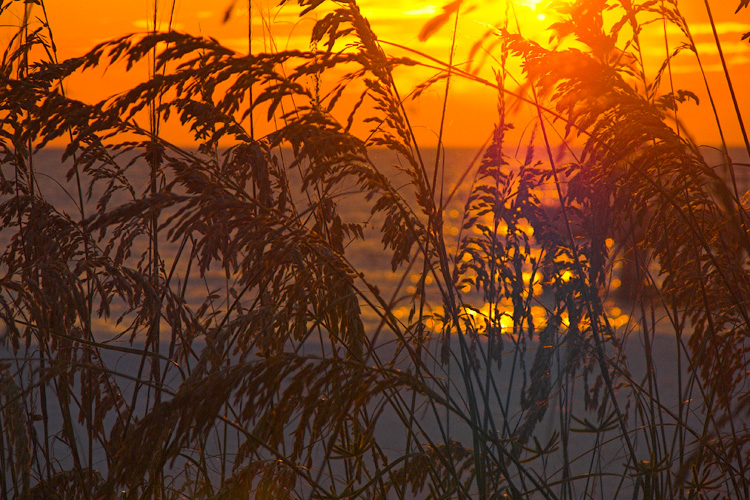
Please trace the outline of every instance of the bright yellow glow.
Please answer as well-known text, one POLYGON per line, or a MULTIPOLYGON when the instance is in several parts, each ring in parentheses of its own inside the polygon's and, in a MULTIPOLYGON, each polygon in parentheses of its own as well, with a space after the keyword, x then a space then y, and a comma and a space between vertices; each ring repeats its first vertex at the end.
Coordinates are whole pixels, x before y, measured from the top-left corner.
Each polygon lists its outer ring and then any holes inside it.
POLYGON ((507 315, 502 315, 500 319, 501 328, 503 332, 511 332, 513 328, 513 323, 512 318, 507 315))
POLYGON ((536 10, 538 5, 541 3, 541 0, 525 0, 519 3, 533 10, 536 10))
POLYGON ((533 281, 532 286, 540 283, 540 277, 541 277, 539 273, 525 272, 522 273, 522 278, 524 285, 528 284, 532 279, 533 277, 533 281))
POLYGON ((438 7, 434 5, 429 5, 424 7, 416 9, 404 11, 403 10, 402 14, 408 16, 431 16, 435 15, 438 11, 438 7))
POLYGON ((555 258, 555 262, 562 263, 572 263, 573 259, 568 255, 564 253, 562 253, 555 258))
POLYGON ((570 326, 570 323, 569 318, 567 312, 563 312, 560 316, 560 319, 563 326, 568 327, 570 326))
POLYGON ((546 18, 545 14, 539 13, 541 14, 537 14, 537 16, 536 16, 539 21, 544 21, 546 18))

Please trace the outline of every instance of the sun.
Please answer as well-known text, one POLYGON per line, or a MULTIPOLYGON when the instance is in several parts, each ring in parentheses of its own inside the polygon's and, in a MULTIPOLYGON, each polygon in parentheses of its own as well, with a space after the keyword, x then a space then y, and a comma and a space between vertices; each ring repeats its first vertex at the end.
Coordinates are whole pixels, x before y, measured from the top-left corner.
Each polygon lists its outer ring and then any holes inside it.
POLYGON ((547 17, 543 11, 546 3, 544 0, 522 0, 517 3, 522 7, 529 10, 532 17, 539 21, 545 21, 547 17))
POLYGON ((520 4, 530 8, 533 10, 536 10, 538 5, 540 4, 542 0, 521 0, 523 1, 519 2, 520 4))
POLYGON ((520 4, 531 10, 531 14, 536 17, 537 21, 543 21, 547 19, 547 15, 543 12, 544 6, 543 0, 523 0, 520 4))

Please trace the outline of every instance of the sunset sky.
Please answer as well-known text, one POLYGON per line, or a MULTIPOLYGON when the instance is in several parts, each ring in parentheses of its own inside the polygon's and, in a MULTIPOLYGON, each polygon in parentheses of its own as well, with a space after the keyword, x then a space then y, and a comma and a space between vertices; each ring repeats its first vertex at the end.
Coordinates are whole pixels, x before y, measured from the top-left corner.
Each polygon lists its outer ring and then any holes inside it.
MULTIPOLYGON (((105 2, 94 0, 81 0, 70 2, 46 2, 47 13, 60 59, 81 55, 97 43, 131 32, 144 32, 151 29, 154 6, 153 0, 136 0, 105 2)), ((427 41, 419 41, 418 36, 423 25, 441 11, 447 0, 362 0, 358 3, 381 40, 400 44, 448 60, 452 25, 446 25, 427 41)), ((223 22, 224 15, 233 0, 176 0, 172 24, 177 30, 214 37, 228 47, 244 54, 248 49, 247 32, 248 16, 247 1, 238 0, 228 22, 223 22)), ((446 144, 454 146, 479 145, 485 140, 495 120, 495 95, 492 90, 472 82, 456 79, 452 84, 448 110, 446 144)), ((279 8, 277 0, 253 0, 253 52, 282 50, 287 47, 308 48, 313 18, 299 21, 297 7, 292 4, 279 8)), ((750 72, 750 42, 741 40, 742 33, 750 32, 750 8, 734 14, 740 0, 712 0, 711 5, 733 82, 744 111, 750 110, 750 93, 747 82, 750 72)), ((742 141, 734 115, 703 0, 681 0, 678 5, 690 24, 712 90, 720 108, 727 138, 732 145, 742 141)), ((691 133, 703 144, 718 144, 718 136, 705 89, 694 55, 686 51, 676 59, 673 69, 676 87, 692 90, 701 98, 699 107, 691 103, 683 106, 681 116, 691 133)), ((457 36, 456 63, 465 62, 471 47, 491 26, 502 22, 506 0, 483 0, 477 9, 466 9, 460 18, 457 36)), ((69 96, 89 101, 103 98, 145 78, 139 68, 127 75, 119 67, 93 71, 67 82, 69 96)), ((541 42, 548 40, 550 32, 544 29, 555 18, 545 8, 546 0, 516 0, 517 12, 523 35, 541 42)), ((420 101, 407 103, 407 109, 428 143, 435 136, 444 86, 440 85, 431 90, 420 101)), ((649 60, 650 71, 655 72, 666 52, 660 23, 652 30, 643 33, 644 54, 649 60)), ((431 75, 423 70, 408 70, 398 75, 403 94, 431 75)), ((159 0, 156 6, 161 29, 168 29, 173 1, 159 0)), ((18 22, 21 10, 3 13, 3 41, 6 45, 13 31, 7 26, 18 22)), ((680 32, 669 32, 671 49, 682 41, 680 32)), ((43 16, 41 8, 34 6, 33 16, 43 16)), ((523 128, 525 118, 519 115, 517 128, 523 128)), ((491 66, 487 66, 485 76, 491 77, 491 66)), ((179 136, 176 141, 187 141, 187 136, 179 136)))

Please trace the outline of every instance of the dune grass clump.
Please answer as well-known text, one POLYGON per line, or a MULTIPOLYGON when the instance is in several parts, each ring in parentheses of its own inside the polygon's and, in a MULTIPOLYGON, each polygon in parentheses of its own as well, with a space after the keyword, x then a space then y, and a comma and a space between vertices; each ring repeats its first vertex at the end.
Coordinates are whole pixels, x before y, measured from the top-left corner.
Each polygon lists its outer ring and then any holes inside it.
MULTIPOLYGON (((675 1, 560 1, 550 48, 525 37, 508 0, 504 20, 476 44, 472 69, 412 50, 390 54, 354 1, 298 0, 301 16, 318 14, 309 49, 239 54, 212 40, 171 30, 126 36, 97 45, 82 57, 58 62, 43 2, 22 2, 23 19, 3 54, 0 93, 0 341, 0 498, 482 498, 750 498, 748 413, 748 196, 726 143, 721 148, 721 169, 710 163, 679 123, 680 106, 696 95, 675 85, 670 66, 679 51, 699 52, 675 1), (443 89, 447 107, 457 78, 496 92, 497 123, 472 162, 457 164, 443 146, 445 123, 436 124, 438 149, 422 147, 406 105, 430 87, 443 89), (71 99, 63 91, 66 78, 117 65, 148 68, 143 82, 98 103, 71 99), (641 33, 649 25, 678 28, 683 44, 651 75, 642 60, 641 33), (434 75, 416 89, 401 88, 399 68, 428 68, 434 75), (160 128, 178 122, 194 141, 188 146, 175 145, 160 128), (519 106, 531 112, 531 132, 519 139, 512 124, 519 106), (254 130, 260 116, 275 125, 269 133, 254 130), (361 259, 374 245, 386 261, 361 259), (480 76, 491 60, 494 79, 480 76), (626 294, 612 284, 630 279, 626 294)), ((424 39, 464 14, 460 3, 451 3, 421 32, 424 39)), ((22 4, 2 2, 1 15, 22 4)))

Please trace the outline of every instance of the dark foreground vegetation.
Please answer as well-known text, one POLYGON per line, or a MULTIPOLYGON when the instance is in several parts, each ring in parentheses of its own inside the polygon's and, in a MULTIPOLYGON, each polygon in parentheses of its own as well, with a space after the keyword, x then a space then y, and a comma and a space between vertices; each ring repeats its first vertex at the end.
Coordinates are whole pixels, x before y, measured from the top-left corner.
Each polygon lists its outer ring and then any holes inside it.
MULTIPOLYGON (((416 53, 391 57, 353 1, 299 0, 302 15, 319 14, 310 50, 238 55, 215 41, 172 31, 130 36, 99 45, 81 58, 58 62, 42 2, 1 2, 2 13, 24 12, 0 67, 0 320, 0 498, 188 498, 493 498, 750 498, 748 202, 726 144, 719 149, 720 164, 709 163, 679 124, 679 106, 693 96, 671 78, 671 55, 696 49, 674 1, 578 1, 558 4, 557 49, 547 49, 522 37, 509 8, 507 19, 484 38, 476 59, 494 65, 496 79, 416 53), (447 93, 457 78, 496 90, 497 125, 473 164, 449 165, 442 147, 429 153, 417 143, 405 105, 429 85, 447 93), (62 83, 71 75, 113 65, 149 65, 144 83, 98 104, 66 98, 62 83), (682 42, 654 75, 642 67, 640 29, 654 24, 683 32, 682 42), (511 113, 519 103, 538 117, 520 147, 510 141, 511 113), (467 192, 455 234, 448 231, 446 208, 457 199, 444 170, 467 172, 454 178, 467 192), (402 66, 430 67, 434 76, 418 89, 401 88, 395 75, 402 66), (386 270, 354 264, 364 238, 389 255, 386 270), (180 148, 161 137, 159 126, 177 120, 195 137, 192 147, 180 148), (277 125, 269 135, 256 133, 247 118, 261 115, 277 125), (557 158, 558 135, 582 145, 557 158), (508 67, 522 61, 525 82, 512 85, 508 67), (613 306, 614 281, 628 279, 627 291, 613 306), (369 215, 363 221, 346 208, 349 197, 369 215), (390 150, 389 165, 372 159, 390 150), (628 271, 621 276, 612 271, 625 260, 628 271), (392 288, 378 281, 393 271, 392 288), (51 194, 66 194, 66 210, 51 194), (67 145, 50 156, 49 143, 67 145)), ((452 3, 422 34, 463 15, 452 3)))

